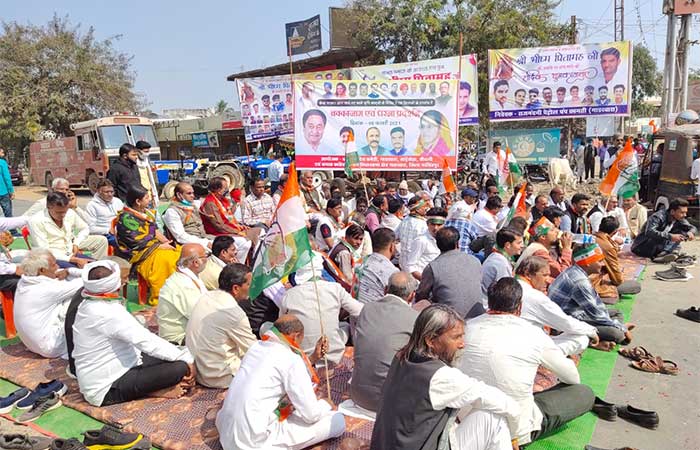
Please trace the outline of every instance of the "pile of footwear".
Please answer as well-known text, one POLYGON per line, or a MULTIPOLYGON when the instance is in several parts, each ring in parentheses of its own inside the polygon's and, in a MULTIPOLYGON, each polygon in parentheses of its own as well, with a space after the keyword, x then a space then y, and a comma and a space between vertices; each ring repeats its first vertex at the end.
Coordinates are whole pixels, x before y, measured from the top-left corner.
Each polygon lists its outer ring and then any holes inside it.
POLYGON ((651 260, 655 263, 664 264, 671 264, 671 268, 663 271, 656 271, 654 276, 658 279, 664 281, 680 281, 684 282, 693 278, 692 275, 688 274, 686 269, 694 266, 696 260, 696 256, 683 253, 663 253, 651 260))
POLYGON ((14 408, 26 411, 15 420, 22 423, 31 422, 37 419, 47 412, 57 408, 62 405, 60 398, 67 392, 67 388, 60 380, 53 380, 45 383, 41 383, 32 391, 25 388, 21 388, 13 392, 7 397, 0 398, 0 414, 10 413, 14 408))
POLYGON ((0 436, 0 450, 117 450, 148 450, 151 446, 150 440, 137 433, 125 433, 119 425, 105 425, 101 430, 90 430, 83 433, 83 442, 76 438, 62 439, 54 439, 16 434, 0 436))

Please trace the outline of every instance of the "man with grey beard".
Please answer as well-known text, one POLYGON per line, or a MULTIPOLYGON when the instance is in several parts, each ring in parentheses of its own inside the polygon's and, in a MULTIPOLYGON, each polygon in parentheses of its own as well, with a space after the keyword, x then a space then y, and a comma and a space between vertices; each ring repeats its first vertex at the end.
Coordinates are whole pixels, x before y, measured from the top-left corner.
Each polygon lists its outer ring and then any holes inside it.
POLYGON ((408 344, 399 351, 394 358, 384 386, 371 441, 371 450, 388 449, 398 450, 422 448, 426 449, 451 448, 463 450, 484 450, 489 449, 508 450, 512 448, 508 422, 515 421, 519 413, 518 405, 498 389, 490 387, 469 377, 453 366, 458 354, 464 347, 464 321, 451 307, 437 304, 426 308, 417 318, 408 344), (456 421, 460 408, 472 407, 457 426, 456 421))

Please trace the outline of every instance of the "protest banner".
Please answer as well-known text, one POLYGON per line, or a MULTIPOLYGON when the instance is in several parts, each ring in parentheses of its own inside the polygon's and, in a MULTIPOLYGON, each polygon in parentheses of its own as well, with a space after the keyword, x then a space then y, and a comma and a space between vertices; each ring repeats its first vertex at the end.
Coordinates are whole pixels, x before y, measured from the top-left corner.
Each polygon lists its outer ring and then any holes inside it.
POLYGON ((387 82, 369 83, 353 97, 349 94, 346 81, 325 82, 309 80, 295 84, 295 158, 299 169, 344 170, 347 143, 354 137, 353 147, 359 156, 359 163, 352 169, 369 170, 441 170, 445 158, 451 168, 456 170, 457 114, 457 98, 458 80, 445 80, 446 88, 431 95, 402 96, 392 91, 387 82))
POLYGON ((458 94, 459 126, 470 125, 478 125, 478 112, 477 61, 476 54, 463 55, 460 68, 460 57, 449 57, 437 59, 403 63, 352 68, 352 79, 359 83, 363 81, 371 83, 375 80, 392 80, 386 81, 390 88, 390 92, 395 93, 402 97, 408 96, 413 98, 432 97, 439 95, 439 90, 444 88, 441 81, 453 79, 461 81, 458 94))
POLYGON ((545 164, 552 158, 560 158, 560 150, 561 130, 557 128, 549 128, 545 129, 525 129, 489 130, 489 149, 493 142, 498 141, 505 147, 507 145, 511 150, 519 164, 545 164))
POLYGON ((630 90, 632 66, 632 47, 629 41, 607 43, 567 45, 562 46, 518 49, 489 50, 489 116, 491 121, 547 119, 595 116, 630 116, 630 90))
MULTIPOLYGON (((338 69, 294 74, 295 83, 308 80, 325 81, 330 89, 335 89, 335 81, 343 81, 346 94, 350 97, 367 98, 372 84, 376 85, 377 89, 385 91, 400 98, 433 98, 440 95, 440 89, 445 89, 446 85, 443 81, 461 79, 457 96, 457 106, 460 112, 459 122, 460 126, 478 125, 478 120, 476 55, 463 55, 460 69, 459 57, 452 57, 406 63, 370 66, 360 68, 338 69)), ((290 107, 292 91, 290 75, 241 79, 236 80, 239 96, 246 141, 253 142, 277 137, 293 133, 293 108, 290 107), (279 103, 275 103, 275 95, 279 96, 279 103), (277 104, 277 110, 272 109, 277 104)))
POLYGON ((293 133, 293 105, 290 76, 278 76, 276 77, 266 77, 243 79, 236 80, 241 107, 241 114, 246 142, 252 142, 273 138, 293 133))

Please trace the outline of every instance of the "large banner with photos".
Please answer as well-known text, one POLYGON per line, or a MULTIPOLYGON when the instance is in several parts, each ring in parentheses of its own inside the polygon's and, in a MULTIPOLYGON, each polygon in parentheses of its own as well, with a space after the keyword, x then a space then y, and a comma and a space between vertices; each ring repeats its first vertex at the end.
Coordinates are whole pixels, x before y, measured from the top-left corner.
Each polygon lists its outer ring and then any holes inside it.
POLYGON ((631 101, 630 90, 632 66, 632 47, 629 41, 594 44, 583 44, 536 48, 489 50, 488 55, 489 79, 489 118, 493 121, 544 119, 598 116, 629 116, 631 101))
POLYGON ((308 80, 303 82, 295 82, 295 157, 298 168, 309 169, 340 170, 344 168, 346 153, 357 152, 359 163, 353 168, 360 170, 440 170, 446 158, 452 169, 456 168, 456 158, 455 145, 458 131, 457 104, 458 80, 445 80, 441 82, 441 90, 421 95, 417 90, 412 96, 410 89, 406 96, 394 94, 392 89, 382 89, 382 82, 360 84, 354 96, 349 94, 347 84, 343 81, 324 82, 308 80))
MULTIPOLYGON (((302 73, 294 75, 295 84, 304 80, 324 81, 321 92, 329 88, 351 98, 368 98, 369 91, 374 90, 388 97, 412 99, 438 97, 448 86, 447 80, 460 80, 456 97, 459 114, 459 125, 464 126, 478 125, 478 115, 477 62, 475 54, 462 56, 461 67, 459 57, 451 57, 422 61, 302 73)), ((241 107, 246 141, 251 142, 273 138, 293 133, 292 87, 289 75, 282 76, 241 79, 236 80, 241 107)))

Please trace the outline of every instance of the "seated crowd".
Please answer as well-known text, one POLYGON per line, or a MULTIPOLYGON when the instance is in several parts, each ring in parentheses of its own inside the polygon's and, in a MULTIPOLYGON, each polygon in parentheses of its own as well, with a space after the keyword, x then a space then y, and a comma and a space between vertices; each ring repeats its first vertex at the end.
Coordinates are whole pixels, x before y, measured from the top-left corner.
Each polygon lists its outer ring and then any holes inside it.
MULTIPOLYGON (((336 186, 315 186, 311 172, 301 173, 301 192, 314 260, 254 298, 248 296, 253 276, 250 261, 275 219, 275 209, 288 178, 285 173, 276 192, 266 193, 263 180, 255 180, 247 197, 218 176, 209 181, 209 193, 199 202, 190 184, 182 182, 161 218, 153 207, 152 192, 137 183, 125 188, 115 176, 99 181, 94 199, 80 212, 65 180, 55 179, 46 200, 38 201, 29 217, 0 219, 0 231, 28 227, 31 250, 22 254, 7 252, 5 240, 0 258, 0 287, 15 291, 15 323, 26 348, 46 358, 70 359, 69 374, 75 377, 86 402, 99 407, 150 396, 181 398, 196 384, 229 390, 215 420, 223 449, 282 448, 301 449, 340 435, 346 430, 344 417, 329 400, 317 398, 318 370, 333 370, 353 344, 354 366, 347 405, 375 418, 371 449, 509 449, 535 441, 592 409, 595 395, 582 383, 572 357, 590 348, 606 351, 631 341, 633 324, 624 323, 621 313, 605 306, 641 289, 623 269, 619 258, 624 241, 632 240, 631 251, 641 256, 671 261, 682 241, 694 239, 696 231, 685 219, 688 204, 682 199, 647 217, 635 201, 601 198, 592 210, 592 197, 577 192, 569 201, 559 187, 542 196, 527 189, 527 211, 514 217, 491 182, 482 193, 474 183, 466 187, 453 205, 451 196, 430 189, 410 194, 405 183, 378 183, 348 200, 336 186), (152 333, 127 310, 120 292, 130 273, 149 289, 148 302, 156 308, 157 333, 152 333), (561 382, 542 392, 532 393, 538 366, 549 368, 561 382)), ((126 161, 120 171, 134 170, 126 161)))

